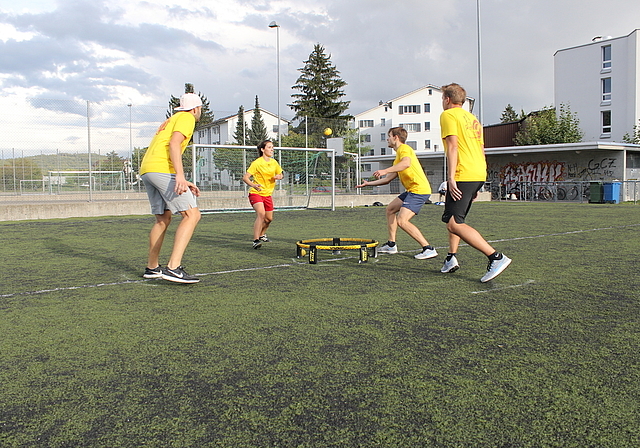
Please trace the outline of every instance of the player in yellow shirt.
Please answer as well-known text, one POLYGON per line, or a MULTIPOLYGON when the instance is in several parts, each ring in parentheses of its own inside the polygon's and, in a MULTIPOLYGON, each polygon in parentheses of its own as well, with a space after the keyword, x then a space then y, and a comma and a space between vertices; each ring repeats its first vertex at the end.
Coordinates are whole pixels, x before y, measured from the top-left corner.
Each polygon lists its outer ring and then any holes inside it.
POLYGON ((460 268, 456 257, 460 239, 488 256, 488 268, 480 282, 488 282, 504 271, 511 262, 509 258, 495 250, 482 236, 477 230, 465 223, 465 219, 473 201, 486 180, 487 170, 484 148, 482 126, 472 114, 462 108, 466 97, 466 91, 459 85, 454 83, 442 87, 443 96, 442 101, 444 110, 440 118, 441 134, 447 156, 447 183, 448 187, 445 199, 445 209, 441 220, 446 223, 449 234, 449 252, 441 270, 442 273, 452 273, 460 268))
POLYGON ((180 105, 175 109, 176 113, 164 122, 159 128, 144 156, 140 169, 141 177, 147 190, 152 212, 156 217, 156 221, 150 232, 148 261, 143 277, 148 278, 158 278, 181 283, 196 283, 200 279, 186 273, 181 265, 183 255, 201 216, 195 198, 201 194, 197 186, 185 178, 182 162, 182 155, 193 133, 196 121, 200 119, 202 108, 202 102, 198 94, 186 93, 180 99, 180 105), (182 214, 182 219, 176 231, 170 258, 165 268, 159 265, 159 255, 166 232, 172 219, 172 214, 182 214))
POLYGON ((384 185, 389 183, 398 176, 406 191, 391 202, 386 209, 387 224, 389 239, 377 252, 381 253, 394 254, 399 252, 395 241, 398 226, 419 243, 423 249, 414 258, 419 259, 426 259, 436 257, 438 252, 430 245, 419 229, 410 221, 420 210, 431 194, 431 187, 424 171, 412 148, 405 143, 408 135, 407 131, 400 127, 394 127, 388 130, 387 144, 396 152, 396 157, 392 166, 386 169, 378 170, 372 174, 378 179, 374 181, 365 181, 357 187, 384 185))
POLYGON ((259 249, 263 242, 270 242, 265 232, 273 220, 274 208, 272 194, 275 188, 276 181, 284 178, 282 169, 277 161, 273 158, 274 152, 274 144, 269 140, 265 140, 259 144, 257 148, 259 157, 253 161, 243 177, 243 181, 250 187, 249 194, 249 200, 256 213, 256 218, 253 228, 253 249, 259 249))

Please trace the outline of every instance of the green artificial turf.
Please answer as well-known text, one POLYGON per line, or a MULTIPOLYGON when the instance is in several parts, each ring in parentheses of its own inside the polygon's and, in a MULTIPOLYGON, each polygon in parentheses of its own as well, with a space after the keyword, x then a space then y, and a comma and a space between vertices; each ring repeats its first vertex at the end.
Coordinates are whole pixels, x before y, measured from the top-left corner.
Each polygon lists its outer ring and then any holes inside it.
MULTIPOLYGON (((142 278, 152 217, 117 217, 0 223, 0 242, 6 255, 0 289, 0 447, 631 447, 640 446, 640 261, 640 207, 632 205, 476 203, 467 221, 515 261, 500 277, 484 285, 478 281, 486 268, 486 257, 465 245, 459 250, 460 271, 440 274, 448 237, 440 216, 443 207, 428 206, 413 220, 441 254, 434 260, 414 260, 418 245, 399 230, 399 255, 382 255, 361 265, 356 251, 320 252, 318 265, 295 257, 295 241, 313 238, 352 237, 386 241, 384 207, 277 212, 263 249, 251 250, 252 213, 204 215, 183 261, 188 272, 202 275, 200 284, 184 285, 142 278)), ((167 259, 171 241, 169 237, 162 258, 167 259)))

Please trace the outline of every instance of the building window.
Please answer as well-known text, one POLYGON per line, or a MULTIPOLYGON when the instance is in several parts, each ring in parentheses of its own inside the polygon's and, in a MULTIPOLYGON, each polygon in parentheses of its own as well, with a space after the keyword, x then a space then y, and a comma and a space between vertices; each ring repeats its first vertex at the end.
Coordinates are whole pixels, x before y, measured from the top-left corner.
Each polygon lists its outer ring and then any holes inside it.
POLYGON ((611 78, 603 78, 602 81, 602 101, 610 101, 611 99, 611 93, 612 87, 611 82, 611 78))
POLYGON ((425 103, 424 106, 424 111, 425 113, 429 113, 431 112, 430 103, 425 103))
POLYGON ((424 124, 424 128, 425 132, 427 132, 431 130, 430 122, 425 122, 424 124))
POLYGON ((602 68, 605 69, 610 69, 611 67, 611 45, 607 45, 602 47, 602 68))
POLYGON ((399 114, 419 114, 421 109, 420 105, 412 105, 402 106, 403 105, 399 106, 399 114))
POLYGON ((212 130, 214 135, 218 135, 220 132, 220 127, 218 126, 216 126, 212 128, 212 130))
POLYGON ((372 149, 370 150, 368 155, 371 156, 375 155, 374 150, 375 149, 372 149))
POLYGON ((611 112, 612 111, 608 110, 606 111, 602 111, 601 113, 602 127, 602 133, 605 134, 610 134, 611 132, 611 112))
POLYGON ((276 124, 272 126, 272 132, 277 134, 278 132, 278 125, 276 124))
POLYGON ((360 120, 359 123, 359 127, 362 128, 373 127, 374 125, 374 121, 372 120, 360 120))
POLYGON ((386 120, 385 118, 381 118, 380 123, 381 127, 385 127, 386 125, 386 120))
POLYGON ((431 140, 425 140, 425 150, 431 149, 431 140))
POLYGON ((360 136, 360 139, 362 143, 367 143, 371 142, 371 135, 369 134, 364 134, 360 136))
POLYGON ((380 141, 386 141, 386 135, 385 133, 381 133, 380 136, 380 141))
POLYGON ((421 132, 421 124, 419 123, 404 123, 399 126, 407 130, 407 132, 421 132))
POLYGON ((430 95, 431 96, 433 91, 431 90, 433 89, 428 89, 428 95, 430 95))
POLYGON ((371 170, 371 164, 361 164, 361 171, 366 172, 370 172, 371 170))
POLYGON ((381 148, 380 150, 380 154, 382 155, 386 155, 386 148, 381 148))

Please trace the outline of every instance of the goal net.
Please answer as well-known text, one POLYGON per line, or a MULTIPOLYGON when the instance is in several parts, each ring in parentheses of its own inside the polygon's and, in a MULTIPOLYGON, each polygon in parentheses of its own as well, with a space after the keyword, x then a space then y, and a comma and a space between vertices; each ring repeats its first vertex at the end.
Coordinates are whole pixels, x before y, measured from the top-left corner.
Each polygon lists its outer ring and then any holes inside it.
POLYGON ((95 191, 125 191, 125 171, 49 171, 48 176, 44 176, 43 183, 46 187, 49 193, 54 194, 69 192, 81 192, 90 190, 95 191))
MULTIPOLYGON (((193 144, 193 179, 201 191, 203 197, 217 199, 215 209, 225 210, 234 209, 251 209, 247 199, 249 187, 241 180, 252 162, 259 156, 255 146, 193 144)), ((307 208, 312 194, 330 193, 335 177, 335 165, 332 160, 333 150, 313 148, 277 148, 273 157, 281 165, 285 177, 277 182, 273 195, 276 208, 307 208)))

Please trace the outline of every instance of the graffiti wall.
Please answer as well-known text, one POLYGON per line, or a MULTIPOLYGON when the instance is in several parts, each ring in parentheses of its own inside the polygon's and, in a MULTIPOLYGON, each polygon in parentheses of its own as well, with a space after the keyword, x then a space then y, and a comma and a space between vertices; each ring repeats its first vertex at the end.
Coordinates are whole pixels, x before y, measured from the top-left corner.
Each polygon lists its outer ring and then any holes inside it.
POLYGON ((500 163, 494 159, 490 161, 488 181, 492 182, 497 181, 503 185, 510 186, 522 182, 545 183, 549 182, 576 181, 607 180, 615 178, 622 178, 622 173, 619 172, 617 159, 612 157, 591 157, 567 161, 548 160, 500 163))

